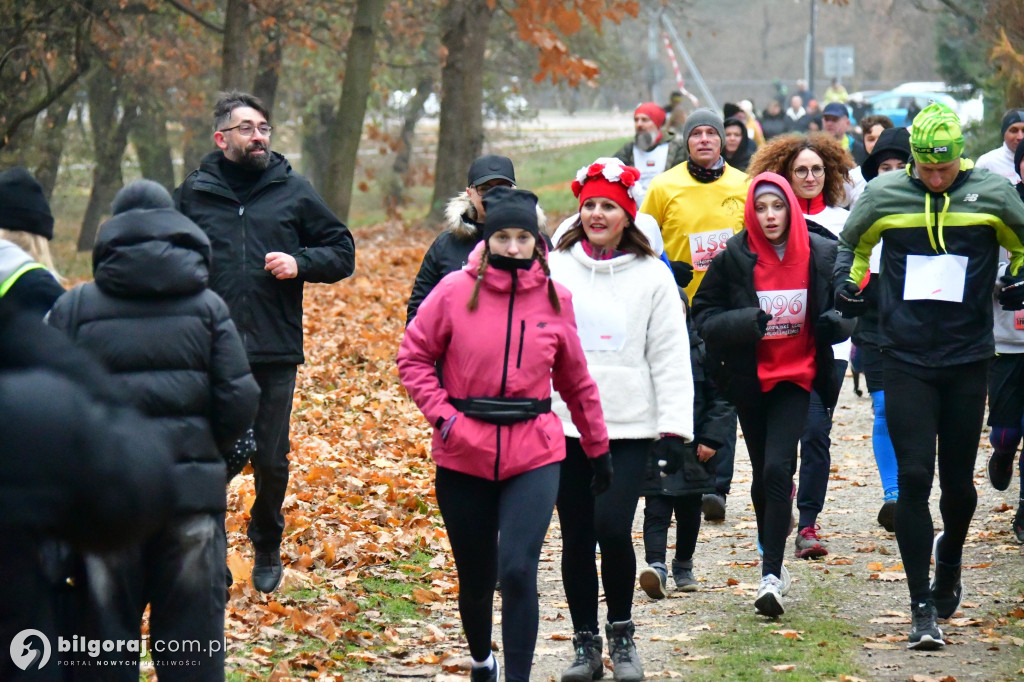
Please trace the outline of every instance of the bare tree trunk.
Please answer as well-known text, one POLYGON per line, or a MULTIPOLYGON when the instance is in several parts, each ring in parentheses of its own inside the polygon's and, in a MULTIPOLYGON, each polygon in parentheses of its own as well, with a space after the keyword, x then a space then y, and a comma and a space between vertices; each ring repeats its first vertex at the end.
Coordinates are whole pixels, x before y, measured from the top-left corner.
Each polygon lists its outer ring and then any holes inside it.
POLYGON ((137 119, 137 110, 131 106, 125 106, 119 118, 119 103, 124 102, 121 79, 104 63, 92 74, 87 83, 90 123, 92 129, 95 160, 92 190, 80 231, 77 245, 78 251, 87 251, 92 249, 102 216, 108 211, 110 202, 123 184, 121 165, 129 132, 137 119))
POLYGON ((323 101, 315 110, 304 117, 302 148, 302 161, 303 173, 315 187, 323 187, 326 180, 329 154, 329 138, 335 117, 332 105, 323 101))
POLYGON ((282 64, 282 49, 281 32, 276 27, 271 29, 268 35, 268 42, 260 49, 258 65, 253 87, 253 93, 263 101, 269 111, 273 112, 282 64))
POLYGON ((248 58, 248 32, 250 11, 249 0, 227 0, 222 48, 222 61, 221 86, 222 90, 243 89, 249 84, 246 78, 246 69, 248 58))
POLYGON ((71 94, 66 94, 47 108, 45 116, 39 125, 42 134, 36 136, 37 162, 35 166, 35 177, 42 187, 45 196, 49 202, 56 183, 59 166, 63 151, 65 138, 64 133, 72 106, 73 100, 71 94))
POLYGON ((424 113, 424 106, 429 96, 432 92, 435 79, 433 74, 423 74, 416 84, 416 95, 408 102, 405 112, 403 127, 400 136, 401 143, 394 160, 388 188, 384 201, 388 215, 396 215, 404 200, 405 176, 410 166, 415 136, 415 126, 424 113))
POLYGON ((212 137, 212 112, 201 112, 197 111, 182 116, 181 121, 184 128, 184 135, 182 152, 183 156, 184 175, 187 176, 191 172, 199 167, 200 162, 204 155, 211 151, 213 147, 212 137))
POLYGON ((330 156, 323 193, 326 201, 342 221, 347 221, 350 207, 358 151, 375 56, 375 42, 385 4, 385 0, 357 0, 354 16, 352 33, 346 51, 345 76, 337 113, 330 139, 330 156))
POLYGON ((463 188, 464 175, 471 161, 480 154, 483 142, 483 126, 482 115, 484 56, 489 25, 493 14, 487 3, 476 0, 451 0, 443 12, 441 20, 442 44, 447 51, 447 57, 442 72, 440 122, 434 188, 429 220, 440 220, 447 199, 463 188))
POLYGON ((143 96, 136 98, 138 102, 139 119, 131 132, 131 138, 137 152, 142 176, 164 185, 169 191, 174 189, 175 181, 171 148, 167 130, 167 121, 164 109, 152 93, 142 92, 143 96))

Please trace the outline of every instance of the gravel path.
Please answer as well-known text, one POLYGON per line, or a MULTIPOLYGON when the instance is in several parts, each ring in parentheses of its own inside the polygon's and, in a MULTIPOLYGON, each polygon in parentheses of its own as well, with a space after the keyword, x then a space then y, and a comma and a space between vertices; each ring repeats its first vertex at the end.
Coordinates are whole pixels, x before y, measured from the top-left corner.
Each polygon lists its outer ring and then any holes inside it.
MULTIPOLYGON (((964 554, 964 579, 968 595, 960 616, 942 625, 949 641, 945 650, 933 653, 909 652, 904 648, 909 619, 907 588, 894 535, 884 531, 875 520, 882 497, 870 441, 872 415, 869 398, 854 396, 848 377, 837 411, 833 431, 832 472, 825 510, 818 520, 831 555, 814 562, 794 560, 792 538, 787 545, 786 563, 795 579, 780 626, 794 613, 849 619, 859 635, 843 645, 856 649, 856 659, 872 680, 995 680, 1024 678, 1024 597, 1019 587, 1024 576, 1024 554, 1010 532, 1017 492, 1016 482, 1003 494, 993 490, 986 479, 987 434, 983 439, 974 476, 980 499, 964 554), (832 604, 812 603, 808 596, 814 584, 826 585, 832 604)), ((637 645, 649 679, 685 678, 690 660, 714 657, 715 650, 701 650, 700 633, 707 630, 729 631, 734 617, 768 622, 754 614, 752 603, 759 575, 754 516, 749 497, 750 468, 741 437, 737 449, 737 468, 725 522, 702 525, 695 558, 695 573, 703 589, 697 593, 671 594, 665 601, 653 602, 637 587, 634 600, 637 645)), ((571 657, 571 626, 560 581, 558 517, 553 520, 540 565, 541 619, 533 680, 556 680, 571 657)), ((441 637, 437 652, 451 654, 442 666, 374 666, 365 679, 427 678, 445 682, 466 678, 459 666, 468 662, 453 603, 438 608, 431 624, 441 637)), ((642 500, 634 525, 638 570, 642 567, 642 500)), ((932 513, 938 523, 937 495, 932 495, 932 513)), ((808 646, 815 646, 814 633, 803 633, 808 646)), ((500 623, 493 636, 500 643, 500 623)))

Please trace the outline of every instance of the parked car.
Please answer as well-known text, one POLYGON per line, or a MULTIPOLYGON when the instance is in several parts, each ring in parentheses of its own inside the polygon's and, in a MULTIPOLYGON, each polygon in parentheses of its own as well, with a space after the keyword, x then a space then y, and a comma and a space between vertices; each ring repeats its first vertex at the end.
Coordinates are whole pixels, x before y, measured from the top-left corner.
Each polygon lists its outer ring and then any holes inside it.
POLYGON ((942 92, 928 91, 898 91, 894 90, 874 95, 868 100, 871 106, 870 113, 877 115, 884 115, 890 118, 896 127, 908 127, 912 121, 912 116, 923 109, 933 101, 945 104, 955 111, 959 111, 959 103, 951 96, 942 92), (908 111, 912 114, 908 118, 908 111))
POLYGON ((892 92, 907 93, 932 92, 941 93, 951 96, 957 101, 954 107, 964 125, 982 121, 984 116, 984 103, 983 96, 979 89, 972 93, 972 88, 968 85, 949 85, 943 82, 907 82, 894 87, 892 92))

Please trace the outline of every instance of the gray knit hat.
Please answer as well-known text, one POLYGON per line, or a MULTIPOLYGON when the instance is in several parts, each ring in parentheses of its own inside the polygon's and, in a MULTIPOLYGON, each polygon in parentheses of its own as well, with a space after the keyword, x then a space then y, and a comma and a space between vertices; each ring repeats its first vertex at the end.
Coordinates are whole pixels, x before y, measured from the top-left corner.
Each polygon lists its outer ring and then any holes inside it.
POLYGON ((715 128, 724 144, 725 135, 723 118, 714 111, 708 108, 698 108, 689 114, 685 122, 683 132, 683 140, 687 141, 694 128, 701 126, 710 126, 715 128))

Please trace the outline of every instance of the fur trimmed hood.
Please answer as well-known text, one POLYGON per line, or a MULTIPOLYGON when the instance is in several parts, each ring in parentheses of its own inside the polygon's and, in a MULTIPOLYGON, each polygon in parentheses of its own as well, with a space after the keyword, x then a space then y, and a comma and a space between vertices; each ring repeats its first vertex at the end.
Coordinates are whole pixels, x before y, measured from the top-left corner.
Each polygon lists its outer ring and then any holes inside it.
MULTIPOLYGON (((473 205, 466 191, 462 191, 449 200, 445 208, 445 230, 452 232, 456 236, 463 238, 480 238, 480 232, 475 222, 478 218, 476 209, 473 205)), ((538 228, 544 235, 548 234, 546 215, 538 204, 537 210, 538 228)))

